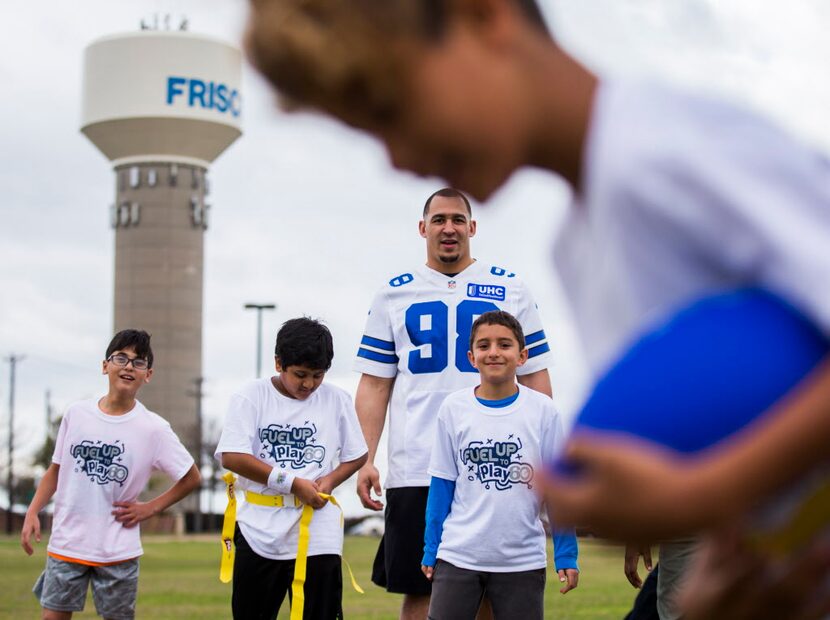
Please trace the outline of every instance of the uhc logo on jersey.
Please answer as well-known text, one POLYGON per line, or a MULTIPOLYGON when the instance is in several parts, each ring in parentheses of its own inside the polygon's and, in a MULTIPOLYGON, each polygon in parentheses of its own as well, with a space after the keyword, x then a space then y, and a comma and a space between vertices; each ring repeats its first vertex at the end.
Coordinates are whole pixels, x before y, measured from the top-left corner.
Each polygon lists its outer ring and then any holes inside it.
POLYGON ((473 298, 480 298, 501 301, 505 301, 506 291, 505 286, 489 285, 470 283, 467 288, 467 296, 473 298))

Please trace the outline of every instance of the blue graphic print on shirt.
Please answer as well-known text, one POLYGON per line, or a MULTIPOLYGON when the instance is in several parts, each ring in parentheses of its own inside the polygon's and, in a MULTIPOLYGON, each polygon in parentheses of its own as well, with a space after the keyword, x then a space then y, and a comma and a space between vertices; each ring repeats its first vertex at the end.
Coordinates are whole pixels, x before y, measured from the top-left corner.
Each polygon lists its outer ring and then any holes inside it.
POLYGON ((315 425, 306 421, 304 426, 297 426, 274 424, 259 429, 259 436, 262 446, 260 457, 264 459, 269 457, 276 463, 284 467, 289 466, 293 469, 301 469, 307 465, 316 462, 321 469, 326 453, 325 446, 315 445, 317 429, 315 425))
POLYGON ((532 488, 531 483, 534 471, 531 465, 521 461, 522 440, 511 434, 506 441, 495 441, 491 438, 484 441, 472 441, 465 447, 460 450, 460 457, 462 462, 467 469, 466 474, 469 481, 479 480, 488 490, 493 484, 496 490, 507 490, 518 484, 525 484, 528 488, 532 488))
POLYGON ((75 460, 75 472, 82 472, 88 475, 90 479, 100 485, 104 485, 110 482, 117 482, 122 487, 129 474, 128 468, 122 464, 125 447, 123 442, 116 441, 112 444, 104 443, 100 440, 93 442, 89 440, 84 440, 72 446, 70 453, 75 460))

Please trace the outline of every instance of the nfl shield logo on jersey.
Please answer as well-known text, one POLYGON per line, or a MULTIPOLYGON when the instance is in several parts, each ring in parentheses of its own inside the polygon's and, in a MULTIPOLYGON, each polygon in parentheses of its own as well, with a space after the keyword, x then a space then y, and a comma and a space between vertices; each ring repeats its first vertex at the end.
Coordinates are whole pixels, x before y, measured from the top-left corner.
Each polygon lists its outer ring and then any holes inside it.
POLYGON ((448 283, 448 288, 451 289, 455 289, 456 287, 456 281, 454 280, 450 280, 448 283))

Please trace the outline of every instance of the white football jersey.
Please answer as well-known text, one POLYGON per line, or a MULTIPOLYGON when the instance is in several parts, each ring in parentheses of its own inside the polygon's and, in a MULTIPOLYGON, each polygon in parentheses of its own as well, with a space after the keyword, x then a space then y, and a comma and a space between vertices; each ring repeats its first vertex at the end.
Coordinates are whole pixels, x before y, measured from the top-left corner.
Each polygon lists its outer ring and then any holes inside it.
POLYGON ((468 360, 470 330, 475 319, 489 310, 504 310, 514 315, 522 325, 529 354, 527 363, 518 369, 518 374, 528 374, 547 368, 550 360, 550 350, 535 303, 524 283, 509 270, 476 261, 461 273, 451 277, 424 266, 392 278, 375 296, 354 366, 355 371, 379 377, 396 378, 389 408, 389 471, 385 487, 428 486, 430 481, 427 471, 438 409, 448 393, 479 383, 478 373, 468 360))

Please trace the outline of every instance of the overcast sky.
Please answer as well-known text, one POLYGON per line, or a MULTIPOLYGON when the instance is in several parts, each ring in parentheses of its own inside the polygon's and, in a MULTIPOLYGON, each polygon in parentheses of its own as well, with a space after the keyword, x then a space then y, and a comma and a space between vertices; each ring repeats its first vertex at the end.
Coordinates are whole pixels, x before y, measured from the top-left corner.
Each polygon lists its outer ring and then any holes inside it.
MULTIPOLYGON (((10 353, 27 356, 18 367, 15 434, 20 466, 27 462, 44 434, 44 393, 49 388, 57 411, 77 399, 102 394, 107 386, 98 369, 112 332, 113 234, 107 211, 115 196, 110 164, 79 131, 82 51, 96 37, 137 29, 140 19, 157 13, 188 16, 191 30, 237 43, 246 14, 243 0, 81 0, 77 2, 4 2, 0 8, 4 32, 0 42, 0 277, 0 453, 5 467, 10 353)), ((334 333, 336 356, 329 380, 353 392, 358 377, 350 369, 371 297, 382 282, 424 260, 424 245, 416 230, 422 200, 443 184, 392 171, 379 144, 321 117, 278 113, 267 86, 246 66, 243 78, 243 136, 210 168, 212 221, 205 238, 204 339, 205 415, 220 421, 230 393, 255 374, 255 316, 241 308, 245 302, 275 302, 278 311, 265 315, 266 361, 274 332, 285 319, 304 314, 325 319, 334 333)), ((769 0, 546 0, 544 7, 555 33, 567 48, 601 74, 652 76, 735 100, 763 111, 821 149, 830 152, 830 5, 824 0, 794 0, 785 4, 769 0)), ((586 388, 585 366, 549 262, 550 240, 570 198, 563 184, 548 173, 522 172, 486 205, 475 205, 480 230, 473 242, 473 255, 513 270, 527 281, 537 299, 554 352, 553 383, 557 405, 570 419, 586 388)))

